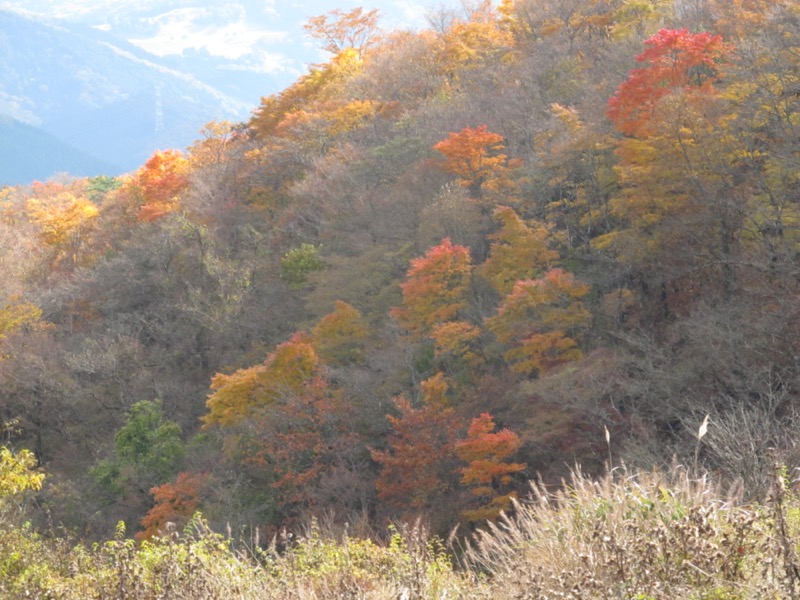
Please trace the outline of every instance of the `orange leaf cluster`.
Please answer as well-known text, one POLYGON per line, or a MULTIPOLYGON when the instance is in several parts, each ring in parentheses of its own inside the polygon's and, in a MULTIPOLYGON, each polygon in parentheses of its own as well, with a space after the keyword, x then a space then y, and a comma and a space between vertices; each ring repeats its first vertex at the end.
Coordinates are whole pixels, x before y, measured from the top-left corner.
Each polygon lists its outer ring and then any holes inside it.
POLYGON ((392 313, 402 327, 417 336, 427 334, 438 325, 454 319, 467 305, 467 298, 466 294, 471 276, 472 264, 469 251, 466 247, 452 244, 448 237, 442 243, 429 249, 425 256, 412 260, 407 275, 406 282, 402 284, 403 307, 393 309, 392 313))
POLYGON ((154 505, 141 521, 144 530, 136 534, 135 538, 141 541, 149 539, 163 532, 167 524, 184 521, 195 513, 200 505, 200 496, 210 477, 207 473, 199 473, 181 472, 177 477, 174 483, 166 483, 162 485, 153 487, 150 491, 154 500, 154 505))
POLYGON ((134 183, 140 190, 142 197, 142 203, 139 213, 139 219, 143 221, 154 221, 174 211, 178 206, 181 193, 189 186, 189 161, 177 150, 155 151, 142 168, 137 171, 134 177, 134 183))
POLYGON ((278 346, 263 364, 239 370, 230 375, 218 374, 212 378, 211 386, 212 392, 207 401, 208 412, 203 418, 206 427, 216 424, 224 426, 231 426, 252 415, 253 411, 272 404, 283 395, 296 393, 302 388, 303 384, 315 375, 319 362, 316 352, 307 336, 296 333, 291 339, 278 346))
POLYGON ((510 506, 514 493, 503 493, 503 489, 512 482, 512 475, 527 469, 526 464, 505 462, 518 451, 522 444, 518 435, 508 429, 495 431, 496 426, 492 416, 483 412, 479 417, 473 419, 465 439, 456 443, 454 452, 469 465, 461 469, 462 476, 461 481, 464 485, 471 486, 473 495, 486 499, 486 503, 478 509, 465 511, 465 517, 471 520, 493 519, 510 506))
POLYGON ((508 179, 508 157, 503 153, 504 147, 503 136, 489 131, 485 124, 474 128, 468 127, 457 133, 450 133, 447 139, 440 141, 433 148, 445 156, 440 163, 442 170, 460 177, 459 184, 468 189, 473 197, 478 198, 482 196, 484 186, 488 189, 503 187, 499 184, 508 179))
POLYGON ((581 300, 591 290, 589 286, 578 281, 572 274, 561 269, 552 269, 539 279, 518 281, 500 305, 497 315, 487 320, 487 325, 503 343, 511 345, 504 358, 512 363, 512 369, 525 374, 543 372, 559 364, 580 358, 581 354, 576 341, 570 336, 588 326, 591 316, 581 300))

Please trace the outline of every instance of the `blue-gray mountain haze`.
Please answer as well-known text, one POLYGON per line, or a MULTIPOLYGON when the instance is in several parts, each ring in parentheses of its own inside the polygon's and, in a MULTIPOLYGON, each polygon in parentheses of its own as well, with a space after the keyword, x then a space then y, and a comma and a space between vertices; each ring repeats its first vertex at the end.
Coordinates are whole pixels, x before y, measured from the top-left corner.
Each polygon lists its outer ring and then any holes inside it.
MULTIPOLYGON (((137 169, 156 149, 184 148, 198 138, 204 124, 213 120, 246 121, 262 96, 281 90, 306 71, 306 65, 326 58, 303 33, 302 24, 311 16, 339 8, 347 11, 359 4, 326 0, 278 3, 267 0, 222 3, 198 0, 104 0, 15 0, 0 3, 0 185, 25 183, 64 171, 76 176, 113 175, 137 169)), ((378 2, 386 28, 423 26, 425 9, 410 2, 378 2)))

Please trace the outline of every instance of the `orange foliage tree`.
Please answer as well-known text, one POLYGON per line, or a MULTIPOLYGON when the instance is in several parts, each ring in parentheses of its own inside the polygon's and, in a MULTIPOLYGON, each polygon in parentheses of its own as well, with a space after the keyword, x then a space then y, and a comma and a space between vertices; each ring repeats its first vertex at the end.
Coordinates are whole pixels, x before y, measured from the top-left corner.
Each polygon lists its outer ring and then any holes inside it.
POLYGON ((213 425, 232 426, 252 415, 254 411, 274 403, 283 395, 295 394, 301 391, 303 385, 315 375, 319 364, 318 356, 308 336, 299 332, 289 340, 280 345, 271 353, 263 364, 237 371, 231 375, 217 374, 212 378, 211 387, 212 392, 207 401, 208 412, 203 418, 206 427, 213 425))
MULTIPOLYGON (((309 128, 316 124, 319 128, 317 132, 322 131, 327 133, 329 128, 336 131, 347 130, 346 123, 363 121, 364 116, 373 113, 375 103, 370 99, 355 100, 350 93, 341 94, 345 83, 363 71, 363 60, 355 49, 349 48, 341 51, 327 63, 312 66, 307 74, 281 92, 262 98, 260 106, 254 113, 250 125, 262 141, 269 140, 273 144, 280 140, 289 144, 301 142, 304 135, 309 134, 309 128)), ((263 152, 255 152, 265 158, 263 152)))
POLYGON ((582 355, 575 336, 588 326, 591 316, 581 299, 588 294, 590 287, 562 269, 552 269, 539 279, 518 281, 512 290, 502 301, 497 314, 487 320, 487 325, 500 341, 511 346, 504 355, 513 370, 525 374, 542 373, 560 364, 579 359, 582 355))
POLYGON ((94 228, 99 211, 96 205, 88 199, 69 190, 65 190, 53 195, 31 198, 25 206, 31 221, 39 227, 39 238, 43 244, 52 249, 52 269, 61 266, 73 268, 82 264, 81 252, 94 228))
POLYGON ((138 218, 143 221, 154 221, 177 209, 181 193, 189 186, 189 160, 184 157, 182 153, 176 150, 156 151, 135 174, 132 183, 137 187, 141 197, 141 203, 138 218))
POLYGON ((479 521, 496 518, 501 512, 510 509, 512 499, 517 495, 512 491, 508 491, 513 475, 526 469, 526 464, 506 462, 520 449, 522 443, 518 435, 506 428, 495 432, 496 427, 492 415, 483 413, 473 420, 468 430, 466 439, 456 442, 455 453, 469 465, 461 469, 462 476, 461 483, 471 488, 471 493, 484 503, 477 508, 464 511, 465 518, 470 521, 479 521))
POLYGON ((466 247, 452 244, 449 238, 445 238, 440 244, 429 249, 424 256, 413 260, 407 274, 405 283, 401 284, 403 297, 403 306, 392 309, 392 314, 402 327, 417 337, 428 334, 439 325, 455 319, 467 306, 467 295, 472 269, 471 257, 466 247))
POLYGON ((439 164, 442 169, 459 177, 459 184, 468 189, 472 198, 481 199, 486 191, 514 195, 517 191, 509 176, 513 167, 518 165, 511 163, 504 152, 505 146, 501 135, 489 131, 485 124, 472 128, 468 127, 457 133, 452 133, 445 139, 434 145, 434 149, 440 152, 444 157, 439 164))

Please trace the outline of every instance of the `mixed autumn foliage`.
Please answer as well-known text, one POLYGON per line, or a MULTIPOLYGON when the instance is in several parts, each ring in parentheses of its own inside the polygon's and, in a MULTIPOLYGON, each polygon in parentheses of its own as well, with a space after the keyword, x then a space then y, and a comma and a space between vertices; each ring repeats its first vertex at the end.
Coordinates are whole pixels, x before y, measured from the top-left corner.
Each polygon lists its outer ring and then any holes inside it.
POLYGON ((0 421, 19 423, 5 443, 29 450, 50 476, 39 495, 37 515, 89 537, 106 536, 120 519, 146 539, 200 511, 214 525, 272 533, 317 517, 344 522, 359 518, 377 525, 421 516, 438 532, 495 520, 536 480, 555 485, 576 462, 597 474, 610 455, 604 432, 611 432, 613 460, 648 467, 682 459, 743 483, 748 495, 764 492, 766 449, 777 447, 791 466, 800 461, 792 438, 800 401, 800 169, 800 42, 800 2, 506 0, 431 14, 431 28, 417 32, 381 32, 375 11, 340 11, 311 19, 306 27, 331 55, 288 88, 264 99, 246 124, 211 123, 186 151, 160 150, 135 172, 121 178, 61 179, 0 190, 0 259, 6 276, 0 298, 0 421), (706 414, 711 424, 700 448, 694 434, 706 414))

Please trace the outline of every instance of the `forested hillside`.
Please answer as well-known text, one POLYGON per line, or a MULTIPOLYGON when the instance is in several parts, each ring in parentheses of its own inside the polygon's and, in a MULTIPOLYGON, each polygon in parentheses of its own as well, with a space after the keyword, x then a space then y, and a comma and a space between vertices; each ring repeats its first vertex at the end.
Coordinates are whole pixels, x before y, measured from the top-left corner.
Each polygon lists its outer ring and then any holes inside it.
POLYGON ((215 531, 256 532, 263 541, 315 518, 367 527, 420 518, 436 533, 469 532, 528 495, 532 478, 555 488, 576 464, 588 475, 601 475, 607 462, 647 469, 677 462, 742 485, 744 499, 763 497, 770 479, 769 447, 791 468, 800 465, 796 445, 800 396, 800 2, 785 0, 504 0, 496 10, 488 1, 462 13, 439 13, 427 31, 379 32, 374 11, 341 12, 312 20, 307 27, 331 56, 280 93, 264 98, 247 123, 211 122, 187 150, 161 150, 130 175, 38 183, 1 191, 0 259, 5 277, 0 300, 0 410, 4 445, 31 450, 47 478, 28 514, 36 527, 56 525, 87 539, 109 538, 119 520, 141 541, 201 512, 215 531), (698 429, 708 414, 707 432, 699 441, 698 429))

